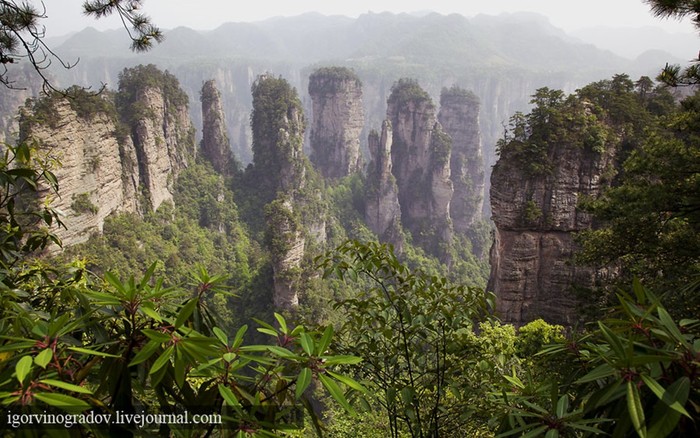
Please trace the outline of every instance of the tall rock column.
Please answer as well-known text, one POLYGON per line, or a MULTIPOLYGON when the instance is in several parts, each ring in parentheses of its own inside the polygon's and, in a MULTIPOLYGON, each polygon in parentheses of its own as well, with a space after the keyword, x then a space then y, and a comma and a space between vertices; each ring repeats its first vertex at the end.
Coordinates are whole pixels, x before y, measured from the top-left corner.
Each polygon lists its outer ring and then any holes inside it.
POLYGON ((471 92, 455 86, 442 90, 440 101, 439 122, 452 139, 451 164, 451 177, 454 187, 454 193, 450 205, 450 214, 455 232, 464 233, 469 231, 472 224, 481 218, 484 195, 484 167, 479 120, 479 99, 471 92))
POLYGON ((401 79, 393 87, 388 101, 387 116, 393 126, 392 154, 393 172, 397 183, 403 223, 412 234, 415 242, 432 254, 442 258, 447 257, 452 237, 452 226, 449 211, 449 206, 454 191, 450 175, 451 139, 442 129, 436 118, 436 109, 429 95, 413 80, 401 79))
POLYGON ((126 69, 120 75, 119 92, 116 97, 117 109, 130 128, 139 166, 140 182, 144 190, 142 194, 147 205, 143 206, 144 210, 157 209, 163 201, 172 200, 173 184, 180 170, 188 166, 188 161, 195 155, 194 130, 188 112, 188 97, 180 87, 176 78, 168 72, 162 72, 152 65, 142 66, 126 69))
POLYGON ((379 236, 380 240, 393 244, 397 251, 401 251, 403 241, 400 223, 401 212, 398 197, 398 190, 395 178, 392 173, 391 149, 392 145, 392 131, 390 122, 386 119, 382 125, 381 134, 374 130, 369 134, 368 143, 371 159, 368 169, 365 198, 365 220, 369 228, 379 236))
POLYGON ((235 166, 225 123, 225 117, 220 93, 217 88, 214 80, 209 80, 204 83, 200 94, 200 98, 202 107, 202 139, 200 145, 202 155, 210 161, 217 172, 221 174, 226 174, 231 172, 233 166, 235 166))
POLYGON ((349 69, 342 67, 320 68, 310 75, 308 90, 312 100, 313 119, 310 138, 312 152, 311 160, 325 178, 340 178, 359 171, 361 166, 360 145, 360 136, 364 123, 364 116, 362 104, 362 84, 358 77, 349 69))
POLYGON ((303 230, 302 207, 299 194, 306 184, 306 159, 303 153, 304 121, 301 103, 296 92, 285 79, 268 76, 262 76, 257 79, 252 88, 253 100, 253 110, 251 121, 253 136, 253 178, 259 189, 259 195, 265 204, 265 212, 272 259, 274 290, 273 303, 277 309, 290 309, 298 305, 297 285, 301 277, 301 263, 306 242, 303 230))

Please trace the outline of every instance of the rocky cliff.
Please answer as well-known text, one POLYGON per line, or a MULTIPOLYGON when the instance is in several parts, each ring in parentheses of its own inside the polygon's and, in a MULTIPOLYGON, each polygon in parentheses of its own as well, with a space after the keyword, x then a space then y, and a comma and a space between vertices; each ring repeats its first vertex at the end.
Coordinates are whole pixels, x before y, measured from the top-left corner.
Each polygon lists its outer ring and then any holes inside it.
MULTIPOLYGON (((497 310, 504 321, 519 325, 541 317, 551 323, 573 325, 579 320, 577 305, 581 298, 573 288, 584 289, 594 286, 598 273, 592 268, 574 265, 571 260, 576 248, 574 238, 575 232, 592 227, 592 216, 576 208, 582 196, 595 196, 606 185, 614 165, 616 148, 608 142, 592 147, 568 137, 553 141, 516 139, 509 144, 502 144, 500 158, 492 171, 490 199, 496 231, 490 257, 491 273, 488 288, 497 294, 497 310)), ((579 138, 592 138, 585 132, 586 126, 571 126, 565 132, 579 138)), ((557 126, 553 123, 544 123, 534 132, 541 132, 543 125, 557 126)), ((591 120, 592 115, 588 114, 582 119, 591 120)))
POLYGON ((360 145, 360 136, 364 123, 362 92, 362 85, 357 75, 347 68, 339 67, 329 67, 316 70, 310 75, 308 91, 312 101, 313 121, 310 134, 311 160, 325 178, 340 178, 359 171, 361 166, 360 145))
POLYGON ((101 231, 105 218, 113 212, 121 211, 144 213, 159 206, 163 201, 172 200, 172 187, 179 171, 185 167, 194 154, 194 139, 192 126, 188 116, 187 97, 179 88, 177 79, 150 66, 142 66, 122 72, 119 92, 115 94, 93 95, 79 88, 72 88, 68 99, 58 94, 30 102, 21 112, 21 140, 37 141, 41 149, 60 163, 56 171, 60 186, 55 206, 65 214, 63 219, 68 229, 57 231, 66 247, 86 241, 90 234, 101 231))
POLYGON ((194 131, 188 112, 188 97, 180 88, 177 79, 167 72, 162 72, 152 65, 125 69, 120 75, 120 85, 116 98, 117 108, 130 131, 136 151, 138 161, 140 182, 144 188, 143 193, 146 208, 156 210, 164 200, 172 200, 173 184, 179 172, 195 154, 194 131))
POLYGON ((203 156, 211 163, 215 170, 221 174, 230 173, 235 165, 230 147, 230 143, 227 133, 221 95, 217 88, 214 80, 209 80, 204 83, 200 94, 200 98, 202 109, 202 139, 200 143, 200 149, 203 156))
POLYGON ((479 121, 479 99, 471 92, 458 87, 454 86, 449 89, 443 88, 440 99, 440 110, 438 114, 438 120, 445 131, 452 139, 451 160, 451 177, 454 187, 454 192, 450 205, 450 214, 455 232, 466 233, 474 222, 481 218, 484 195, 484 168, 479 121))
POLYGON ((391 128, 391 124, 388 120, 383 122, 381 134, 376 131, 371 131, 368 140, 369 151, 371 160, 368 167, 365 197, 365 220, 369 228, 378 236, 381 241, 392 243, 397 251, 401 251, 403 240, 401 229, 401 211, 398 198, 398 190, 395 177, 392 173, 392 165, 391 154, 393 133, 391 128))
POLYGON ((450 177, 450 159, 451 139, 442 129, 436 118, 436 109, 430 97, 415 81, 403 79, 395 83, 387 103, 387 117, 391 122, 393 130, 392 147, 392 158, 393 172, 397 183, 402 222, 412 234, 414 241, 432 254, 442 258, 446 253, 446 248, 451 242, 452 229, 449 208, 453 192, 453 186, 450 177))
POLYGON ((59 182, 59 197, 53 200, 53 206, 64 214, 62 219, 67 228, 56 230, 65 247, 85 242, 92 233, 101 232, 105 218, 114 212, 138 212, 137 194, 139 185, 138 168, 135 149, 130 137, 115 136, 119 126, 114 111, 109 112, 110 103, 105 102, 104 109, 86 113, 75 107, 67 98, 44 99, 42 111, 37 106, 25 108, 22 113, 22 138, 38 142, 42 152, 57 161, 55 173, 59 182), (44 116, 51 116, 48 121, 44 116))

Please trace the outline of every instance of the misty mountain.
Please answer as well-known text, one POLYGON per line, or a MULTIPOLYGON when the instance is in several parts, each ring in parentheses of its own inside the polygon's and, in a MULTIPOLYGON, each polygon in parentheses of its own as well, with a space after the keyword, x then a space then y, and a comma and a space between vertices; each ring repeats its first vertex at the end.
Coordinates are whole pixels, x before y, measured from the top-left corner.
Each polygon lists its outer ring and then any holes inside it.
POLYGON ((571 33, 572 36, 601 48, 609 50, 618 55, 633 60, 648 50, 661 50, 669 53, 668 62, 686 62, 696 55, 700 46, 700 39, 693 35, 682 33, 670 33, 661 28, 648 26, 635 28, 631 27, 616 28, 616 27, 597 26, 577 30, 571 33))

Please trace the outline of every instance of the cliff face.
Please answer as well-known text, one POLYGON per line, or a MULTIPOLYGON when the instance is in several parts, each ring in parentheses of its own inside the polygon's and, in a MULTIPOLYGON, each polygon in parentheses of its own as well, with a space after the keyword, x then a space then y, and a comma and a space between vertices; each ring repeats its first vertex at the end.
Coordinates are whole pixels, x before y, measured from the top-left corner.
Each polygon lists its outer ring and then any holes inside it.
POLYGON ((595 284, 597 274, 592 268, 575 266, 570 262, 576 248, 573 238, 576 232, 591 227, 593 217, 578 210, 577 204, 581 196, 596 195, 605 184, 603 176, 613 166, 614 150, 595 152, 580 145, 563 143, 549 148, 547 156, 551 166, 551 172, 534 173, 512 156, 504 152, 492 171, 490 199, 495 227, 495 240, 491 250, 491 274, 488 288, 497 294, 497 310, 504 321, 519 325, 540 317, 551 323, 571 325, 577 322, 577 296, 572 287, 576 285, 585 288, 595 284))
POLYGON ((443 128, 452 139, 451 162, 451 177, 454 187, 454 193, 450 205, 450 213, 455 231, 462 233, 469 231, 471 225, 481 218, 484 194, 484 164, 482 152, 479 122, 479 99, 472 93, 456 87, 449 89, 442 89, 438 119, 443 128))
POLYGON ((350 70, 342 67, 317 69, 309 78, 308 92, 312 100, 313 121, 310 138, 310 144, 312 152, 311 159, 323 176, 327 178, 340 178, 359 171, 361 166, 360 145, 360 136, 364 123, 362 88, 359 78, 350 70))
POLYGON ((53 206, 64 213, 62 219, 66 227, 56 231, 66 247, 86 241, 92 233, 101 232, 105 218, 114 212, 137 212, 138 170, 134 146, 129 136, 118 140, 114 134, 117 128, 114 117, 104 112, 95 113, 90 118, 80 117, 65 98, 51 104, 54 123, 31 123, 30 132, 21 132, 24 139, 28 136, 39 142, 44 153, 60 162, 55 171, 59 184, 59 197, 53 200, 53 206))
POLYGON ((200 147, 202 155, 211 162, 215 170, 222 174, 229 173, 234 165, 225 123, 225 117, 220 93, 215 84, 214 80, 205 81, 200 94, 200 98, 202 107, 202 140, 200 143, 200 147))
POLYGON ((64 221, 68 229, 57 231, 66 247, 86 241, 92 232, 101 232, 104 220, 109 214, 118 211, 143 213, 158 208, 165 200, 172 200, 172 188, 179 171, 185 167, 194 154, 193 129, 188 114, 187 99, 174 78, 150 66, 125 70, 121 76, 120 89, 114 96, 95 96, 74 87, 70 100, 56 95, 33 102, 22 110, 21 139, 37 140, 43 151, 61 162, 55 173, 59 181, 59 198, 54 205, 65 214, 64 221))
POLYGON ((368 143, 371 160, 368 167, 365 200, 365 220, 368 226, 382 241, 392 243, 400 253, 402 241, 400 221, 401 213, 398 197, 398 189, 392 171, 391 149, 392 145, 392 133, 391 124, 388 120, 383 122, 381 134, 375 131, 370 132, 368 143))
POLYGON ((436 118, 436 109, 428 94, 413 81, 401 80, 394 87, 388 100, 387 117, 393 126, 392 155, 393 172, 397 184, 403 224, 411 231, 416 242, 434 255, 441 256, 445 246, 450 243, 452 230, 449 212, 449 207, 453 192, 453 187, 450 177, 450 157, 451 139, 443 131, 436 118))
POLYGON ((173 184, 180 170, 188 165, 188 157, 194 156, 194 143, 193 128, 189 119, 187 105, 176 106, 167 100, 162 91, 154 87, 148 87, 137 91, 134 106, 148 108, 148 117, 141 117, 132 121, 131 126, 132 136, 138 159, 140 175, 140 179, 145 189, 145 195, 150 209, 156 210, 163 201, 172 201, 173 184))

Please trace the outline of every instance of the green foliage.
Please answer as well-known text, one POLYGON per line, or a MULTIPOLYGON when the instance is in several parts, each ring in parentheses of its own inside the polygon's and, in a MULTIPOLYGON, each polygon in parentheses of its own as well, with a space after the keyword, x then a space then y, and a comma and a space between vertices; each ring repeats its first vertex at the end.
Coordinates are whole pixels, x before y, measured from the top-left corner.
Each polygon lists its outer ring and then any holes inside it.
POLYGON ((344 82, 354 81, 358 87, 362 85, 361 81, 355 72, 351 68, 336 66, 331 66, 329 67, 322 67, 315 70, 309 77, 309 86, 313 88, 316 92, 331 93, 341 90, 338 87, 344 82))
MULTIPOLYGON (((357 364, 362 360, 354 355, 329 355, 333 337, 333 327, 310 331, 299 325, 292 327, 282 316, 275 314, 276 327, 262 322, 258 332, 272 337, 273 342, 262 345, 244 345, 246 324, 234 332, 222 328, 215 308, 221 306, 215 297, 227 293, 226 277, 210 274, 202 265, 190 276, 190 288, 168 287, 163 278, 155 278, 160 263, 154 262, 142 277, 124 280, 107 271, 101 279, 90 274, 83 262, 49 265, 30 259, 32 252, 58 241, 45 231, 35 231, 37 224, 20 220, 24 211, 16 207, 23 195, 33 196, 45 184, 57 191, 57 183, 52 173, 32 158, 32 152, 27 146, 7 147, 0 175, 4 185, 0 194, 3 237, 0 294, 0 400, 6 413, 55 410, 71 413, 136 412, 137 408, 160 413, 187 412, 217 414, 222 422, 196 426, 199 433, 225 433, 228 429, 245 436, 267 436, 300 427, 293 414, 304 408, 314 417, 306 390, 315 382, 346 410, 352 412, 345 392, 365 391, 356 381, 338 372, 340 366, 357 364)), ((135 424, 113 424, 107 429, 94 429, 90 424, 79 424, 80 432, 97 436, 138 433, 155 433, 159 427, 178 429, 178 424, 139 427, 135 424)), ((48 207, 34 211, 30 202, 26 213, 48 226, 58 222, 58 215, 48 207)), ((40 436, 49 431, 40 426, 20 432, 40 436)), ((172 210, 155 219, 165 224, 172 210)), ((132 236, 133 227, 124 233, 132 236)))
POLYGON ((94 215, 100 210, 90 199, 90 193, 81 193, 74 196, 71 204, 71 208, 75 213, 80 214, 84 214, 89 213, 94 215))
POLYGON ((614 436, 662 437, 671 436, 696 436, 700 432, 697 420, 700 416, 700 382, 697 378, 700 366, 697 361, 700 344, 700 320, 674 320, 655 295, 635 281, 632 295, 622 292, 618 296, 620 304, 614 315, 593 325, 589 331, 563 339, 558 329, 549 338, 552 344, 538 350, 537 359, 540 363, 556 363, 558 372, 534 377, 526 368, 514 369, 512 374, 506 375, 502 395, 499 399, 506 407, 508 413, 501 426, 502 436, 592 436, 605 433, 614 436))
POLYGON ((607 190, 598 198, 583 201, 582 207, 603 222, 601 229, 582 233, 578 240, 584 247, 578 258, 580 262, 601 266, 617 266, 619 282, 629 282, 636 276, 656 290, 672 292, 667 303, 671 311, 679 315, 697 315, 700 308, 697 296, 683 286, 693 283, 700 270, 700 221, 699 208, 700 178, 698 172, 700 157, 697 146, 697 133, 700 126, 700 97, 694 96, 684 101, 679 112, 665 117, 660 125, 647 128, 645 140, 630 153, 624 162, 619 184, 607 190))
POLYGON ((434 105, 430 96, 426 91, 421 88, 417 80, 409 78, 401 78, 392 86, 390 95, 387 101, 388 105, 392 105, 401 108, 411 102, 419 103, 420 102, 427 102, 432 108, 434 105))
POLYGON ((391 436, 399 436, 403 433, 413 436, 463 436, 478 426, 464 419, 465 412, 471 409, 475 401, 474 394, 466 384, 474 376, 466 373, 465 365, 469 352, 461 340, 474 330, 474 321, 488 319, 488 298, 481 290, 451 285, 446 279, 411 271, 399 261, 387 246, 373 243, 348 242, 320 262, 326 276, 334 275, 360 287, 357 295, 338 304, 346 318, 340 332, 339 353, 350 352, 361 355, 366 360, 355 367, 355 372, 371 391, 363 400, 365 406, 380 406, 388 417, 391 436))
POLYGON ((143 107, 139 100, 144 90, 155 89, 162 93, 165 103, 165 110, 169 114, 188 105, 189 99, 186 93, 182 90, 176 77, 167 71, 163 72, 154 65, 139 65, 132 68, 125 68, 119 75, 119 87, 116 96, 116 107, 123 120, 130 125, 135 121, 142 118, 152 118, 152 109, 143 107))
POLYGON ((0 159, 0 280, 5 287, 13 287, 15 280, 15 272, 11 269, 16 265, 28 254, 41 251, 52 243, 60 245, 60 240, 49 228, 63 226, 58 212, 48 204, 37 205, 40 193, 47 188, 50 193, 58 193, 58 182, 52 170, 52 162, 41 157, 36 148, 25 144, 15 147, 5 144, 0 159))

